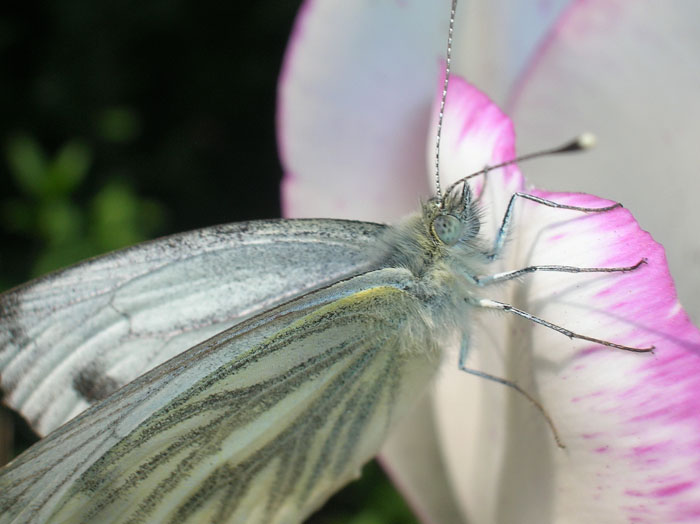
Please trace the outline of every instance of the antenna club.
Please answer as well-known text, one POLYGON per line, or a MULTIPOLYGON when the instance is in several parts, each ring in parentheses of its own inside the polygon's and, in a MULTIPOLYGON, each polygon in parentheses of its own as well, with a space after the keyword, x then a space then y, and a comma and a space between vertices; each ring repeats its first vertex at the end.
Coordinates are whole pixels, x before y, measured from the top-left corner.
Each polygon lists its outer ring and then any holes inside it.
POLYGON ((578 146, 582 149, 589 149, 594 147, 597 143, 597 137, 593 133, 587 132, 580 135, 577 139, 578 146))

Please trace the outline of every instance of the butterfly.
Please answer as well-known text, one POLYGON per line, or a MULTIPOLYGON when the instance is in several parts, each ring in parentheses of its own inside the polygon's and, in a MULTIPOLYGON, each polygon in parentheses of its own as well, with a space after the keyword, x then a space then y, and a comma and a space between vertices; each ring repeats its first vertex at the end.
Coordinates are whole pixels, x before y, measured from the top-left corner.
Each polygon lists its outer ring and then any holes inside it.
MULTIPOLYGON (((0 477, 0 522, 48 521, 299 522, 359 472, 360 467, 376 453, 388 430, 430 384, 441 361, 441 350, 455 333, 468 340, 468 318, 473 307, 492 308, 516 312, 553 328, 542 320, 481 296, 481 289, 532 271, 526 269, 484 278, 478 278, 505 240, 510 221, 508 212, 490 252, 480 235, 479 204, 465 179, 424 204, 423 209, 396 226, 328 219, 270 220, 215 227, 172 236, 100 257, 29 283, 2 295, 2 382, 8 401, 42 432, 65 423, 2 470, 0 477), (154 361, 163 363, 139 377, 154 361)), ((557 208, 561 205, 521 193, 520 197, 557 208)), ((604 212, 612 208, 579 208, 563 206, 584 212, 604 212)), ((620 271, 632 268, 592 268, 596 271, 620 271)), ((464 368, 465 346, 459 364, 464 368)))

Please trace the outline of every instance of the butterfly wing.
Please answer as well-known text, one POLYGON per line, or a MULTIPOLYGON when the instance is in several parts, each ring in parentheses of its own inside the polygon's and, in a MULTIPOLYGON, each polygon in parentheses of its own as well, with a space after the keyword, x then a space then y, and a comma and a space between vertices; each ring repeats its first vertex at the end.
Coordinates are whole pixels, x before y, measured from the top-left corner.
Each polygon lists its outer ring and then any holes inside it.
POLYGON ((45 435, 86 408, 153 367, 238 322, 304 292, 371 267, 369 253, 384 225, 336 220, 271 220, 224 225, 171 236, 99 257, 39 279, 0 295, 0 382, 7 405, 21 412, 38 434, 45 435))
POLYGON ((378 269, 317 290, 241 323, 162 364, 73 419, 9 464, 0 474, 0 522, 219 522, 257 524, 293 523, 301 521, 337 489, 359 473, 359 467, 376 453, 392 420, 423 390, 438 365, 431 336, 427 335, 422 301, 410 291, 412 277, 406 269, 378 269))

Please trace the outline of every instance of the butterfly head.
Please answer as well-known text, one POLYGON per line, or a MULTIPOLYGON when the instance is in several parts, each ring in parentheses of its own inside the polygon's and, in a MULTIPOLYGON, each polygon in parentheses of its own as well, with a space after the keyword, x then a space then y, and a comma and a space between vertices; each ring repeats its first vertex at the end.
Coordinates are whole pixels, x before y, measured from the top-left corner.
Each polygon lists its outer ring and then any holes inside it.
POLYGON ((466 180, 459 184, 451 186, 443 197, 437 197, 430 200, 427 205, 426 214, 429 219, 430 231, 434 241, 439 244, 447 246, 453 246, 460 242, 473 240, 478 234, 480 227, 480 220, 476 202, 473 198, 473 194, 466 180))

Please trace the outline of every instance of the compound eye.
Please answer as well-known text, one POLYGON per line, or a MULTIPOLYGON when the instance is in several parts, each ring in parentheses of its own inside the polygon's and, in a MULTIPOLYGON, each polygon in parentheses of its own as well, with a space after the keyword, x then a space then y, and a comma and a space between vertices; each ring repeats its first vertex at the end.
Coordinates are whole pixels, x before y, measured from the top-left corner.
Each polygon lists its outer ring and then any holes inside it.
POLYGON ((444 244, 450 246, 455 245, 462 237, 464 226, 463 222, 456 216, 448 214, 439 215, 432 221, 432 228, 434 235, 444 244))

